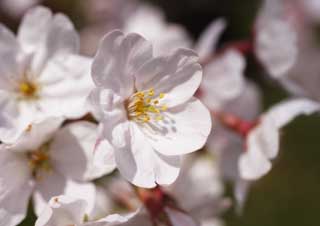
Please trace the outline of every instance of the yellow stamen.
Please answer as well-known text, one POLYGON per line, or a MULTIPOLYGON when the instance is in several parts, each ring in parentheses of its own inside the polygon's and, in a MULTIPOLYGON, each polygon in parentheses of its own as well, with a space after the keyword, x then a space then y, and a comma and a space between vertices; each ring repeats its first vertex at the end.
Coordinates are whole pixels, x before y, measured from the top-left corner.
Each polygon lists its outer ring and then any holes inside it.
POLYGON ((146 91, 140 91, 131 96, 128 101, 128 107, 127 105, 128 114, 128 118, 137 122, 142 123, 147 123, 152 121, 159 121, 163 120, 164 117, 163 117, 162 113, 167 110, 167 106, 165 105, 161 105, 160 103, 160 99, 164 97, 165 93, 160 93, 158 97, 154 98, 150 98, 155 95, 155 92, 153 88, 150 89, 146 91))
POLYGON ((160 99, 164 98, 165 94, 164 93, 160 93, 159 96, 160 99))
POLYGON ((154 96, 154 90, 155 89, 151 88, 148 93, 149 96, 154 96))

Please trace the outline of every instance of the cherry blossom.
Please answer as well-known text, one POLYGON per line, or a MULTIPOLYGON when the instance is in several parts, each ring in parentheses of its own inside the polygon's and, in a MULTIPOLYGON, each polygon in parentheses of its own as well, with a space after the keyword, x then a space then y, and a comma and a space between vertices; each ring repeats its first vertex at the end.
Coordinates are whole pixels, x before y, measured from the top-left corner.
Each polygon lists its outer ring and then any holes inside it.
POLYGON ((275 78, 280 78, 288 72, 294 64, 296 60, 298 51, 297 46, 297 35, 291 20, 287 14, 285 5, 282 1, 274 0, 265 0, 262 8, 258 16, 255 27, 255 53, 269 74, 275 78))
POLYGON ((1 167, 0 180, 1 184, 0 189, 0 222, 8 226, 12 226, 16 225, 23 220, 26 214, 27 206, 30 197, 33 196, 35 211, 38 215, 42 210, 46 203, 52 196, 62 194, 71 194, 85 199, 89 202, 91 209, 94 206, 96 190, 94 185, 89 181, 113 170, 114 167, 110 166, 103 168, 98 168, 92 165, 92 153, 97 137, 97 129, 95 124, 80 121, 75 123, 70 124, 60 129, 63 119, 59 118, 50 118, 43 121, 31 123, 15 143, 9 143, 1 144, 0 150, 1 154, 0 157, 1 167))
POLYGON ((17 37, 3 25, 0 25, 0 55, 2 59, 0 69, 1 77, 0 94, 1 92, 0 105, 0 140, 3 142, 13 142, 27 127, 29 123, 38 118, 43 119, 49 116, 73 118, 77 118, 86 114, 89 110, 85 105, 85 101, 93 85, 90 79, 90 72, 91 60, 87 58, 77 55, 79 47, 79 39, 74 27, 69 19, 62 14, 53 15, 49 9, 42 7, 35 7, 29 11, 24 17, 18 31, 17 37))
POLYGON ((0 4, 5 10, 6 8, 6 13, 7 13, 11 16, 18 17, 22 16, 28 9, 37 4, 41 2, 43 0, 2 0, 0 4))
POLYGON ((210 114, 200 101, 193 97, 202 79, 202 68, 197 62, 197 56, 193 51, 186 49, 178 49, 170 55, 159 57, 153 57, 151 44, 139 35, 133 33, 125 36, 121 31, 114 31, 105 36, 93 63, 92 74, 97 88, 91 93, 90 100, 96 112, 101 112, 103 128, 101 136, 110 143, 109 149, 104 152, 114 153, 117 166, 123 176, 136 185, 146 187, 153 187, 157 184, 170 184, 178 177, 180 163, 179 156, 195 151, 204 145, 211 128, 210 114))
POLYGON ((279 151, 280 135, 280 129, 289 123, 295 118, 300 115, 309 115, 320 110, 320 105, 307 99, 295 99, 280 103, 274 106, 260 117, 258 124, 251 130, 247 136, 247 147, 245 152, 240 156, 239 165, 240 174, 244 179, 251 180, 257 179, 263 176, 270 171, 272 164, 272 160, 277 157, 279 151))
POLYGON ((91 221, 90 216, 87 211, 88 205, 85 200, 75 198, 71 196, 57 196, 51 198, 48 204, 37 220, 35 226, 63 226, 61 225, 93 226, 127 225, 131 225, 125 223, 129 223, 130 219, 134 217, 136 213, 129 214, 125 216, 118 215, 118 214, 109 215, 106 217, 95 221, 91 221))

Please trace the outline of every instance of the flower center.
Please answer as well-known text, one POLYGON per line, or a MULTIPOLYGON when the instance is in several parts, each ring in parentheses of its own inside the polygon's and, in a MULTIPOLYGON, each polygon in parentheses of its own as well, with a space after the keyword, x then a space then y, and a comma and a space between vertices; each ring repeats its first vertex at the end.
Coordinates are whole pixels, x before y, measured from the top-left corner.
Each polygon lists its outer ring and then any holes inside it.
POLYGON ((26 98, 35 98, 37 97, 37 93, 39 89, 39 87, 35 83, 28 81, 22 81, 18 86, 18 91, 21 96, 21 97, 26 98))
POLYGON ((163 115, 161 114, 167 110, 167 106, 164 104, 160 105, 160 100, 164 98, 165 94, 160 92, 159 96, 155 97, 154 89, 152 88, 150 89, 146 91, 141 91, 137 92, 130 97, 129 100, 128 107, 127 105, 128 117, 129 119, 140 123, 147 123, 151 121, 151 120, 158 121, 163 120, 163 115))
POLYGON ((49 143, 47 143, 43 145, 38 149, 27 153, 27 156, 30 169, 31 167, 33 177, 36 179, 41 179, 39 173, 41 171, 50 172, 52 169, 50 162, 50 157, 48 152, 49 150, 49 143))

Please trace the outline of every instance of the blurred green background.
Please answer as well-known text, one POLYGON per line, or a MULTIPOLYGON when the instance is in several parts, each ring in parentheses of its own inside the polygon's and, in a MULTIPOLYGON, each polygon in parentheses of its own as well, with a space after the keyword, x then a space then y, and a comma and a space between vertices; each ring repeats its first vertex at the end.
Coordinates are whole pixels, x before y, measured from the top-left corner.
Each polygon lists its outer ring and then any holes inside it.
MULTIPOLYGON (((309 117, 300 117, 282 131, 281 147, 280 156, 275 160, 273 170, 266 176, 253 185, 247 204, 242 215, 238 216, 231 210, 225 214, 226 226, 320 226, 320 219, 320 141, 319 131, 320 125, 320 117, 315 116, 309 117)), ((231 40, 241 40, 249 37, 256 14, 261 4, 260 0, 148 0, 161 7, 165 12, 169 21, 176 22, 184 25, 194 38, 198 37, 200 33, 213 19, 223 17, 228 21, 228 27, 222 38, 220 45, 231 40)), ((256 81, 263 90, 264 94, 264 105, 265 109, 281 100, 288 95, 271 80, 267 79, 262 69, 258 66, 252 57, 248 57, 248 65, 246 76, 256 81)), ((82 27, 84 20, 81 7, 79 3, 86 0, 48 0, 43 3, 56 11, 62 11, 70 16, 78 28, 82 27)), ((18 26, 19 21, 7 16, 4 10, 0 8, 0 20, 14 29, 18 26)), ((32 226, 33 215, 20 226, 32 226)))

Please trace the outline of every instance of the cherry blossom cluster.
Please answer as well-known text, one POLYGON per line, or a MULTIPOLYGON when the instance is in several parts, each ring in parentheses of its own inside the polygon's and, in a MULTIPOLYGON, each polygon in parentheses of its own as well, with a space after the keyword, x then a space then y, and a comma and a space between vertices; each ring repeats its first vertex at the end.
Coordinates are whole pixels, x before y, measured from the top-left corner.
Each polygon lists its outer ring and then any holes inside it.
POLYGON ((26 217, 30 202, 37 219, 34 226, 109 226, 114 225, 135 226, 201 226, 223 225, 221 214, 233 205, 241 211, 252 183, 266 175, 272 168, 273 161, 279 154, 282 128, 300 115, 312 115, 320 110, 318 85, 315 72, 318 65, 312 51, 304 51, 311 55, 301 57, 314 60, 300 60, 300 50, 307 47, 305 37, 300 37, 298 31, 317 20, 313 1, 296 1, 265 0, 252 27, 252 36, 245 40, 231 42, 223 46, 219 45, 220 37, 227 27, 227 21, 223 18, 213 21, 195 42, 181 25, 168 23, 160 9, 136 1, 112 0, 108 1, 96 0, 85 1, 86 14, 91 25, 82 29, 79 35, 70 19, 62 13, 55 13, 43 6, 29 7, 38 3, 33 0, 10 9, 10 1, 2 1, 15 16, 25 13, 16 34, 0 23, 0 226, 18 226, 26 217), (262 110, 262 93, 258 85, 246 77, 246 58, 252 55, 270 79, 288 91, 290 98, 274 105, 266 111, 262 110), (233 183, 235 202, 224 194, 224 180, 233 183), (302 3, 305 21, 299 17, 302 3), (310 77, 305 78, 305 71, 310 71, 310 77))

